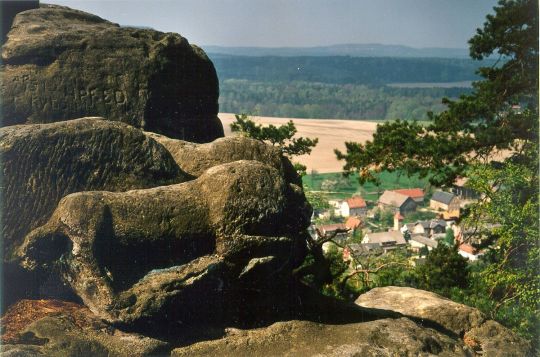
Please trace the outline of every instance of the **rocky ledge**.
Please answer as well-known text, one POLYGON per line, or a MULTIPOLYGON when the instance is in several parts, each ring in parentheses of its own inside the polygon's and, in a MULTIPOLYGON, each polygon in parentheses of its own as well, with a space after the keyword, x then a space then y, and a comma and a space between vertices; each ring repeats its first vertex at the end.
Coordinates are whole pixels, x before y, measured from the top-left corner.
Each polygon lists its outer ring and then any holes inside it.
MULTIPOLYGON (((505 328, 493 321, 485 320, 461 335, 453 333, 446 325, 451 322, 441 320, 434 309, 431 313, 402 314, 411 304, 399 299, 391 308, 385 304, 384 309, 366 308, 358 305, 352 306, 322 298, 313 299, 313 295, 304 300, 305 306, 297 312, 296 318, 268 320, 259 322, 260 327, 248 328, 231 325, 209 324, 203 328, 186 331, 174 341, 123 331, 98 319, 88 309, 81 305, 51 300, 31 301, 21 301, 8 310, 1 322, 5 327, 2 334, 3 356, 40 356, 45 355, 78 356, 82 355, 105 356, 336 356, 532 356, 527 343, 505 328), (432 319, 439 319, 439 323, 433 323, 432 319)), ((419 290, 406 288, 405 295, 416 300, 428 299, 427 304, 444 308, 448 300, 436 295, 419 290)), ((371 301, 372 296, 383 294, 386 298, 399 297, 404 288, 388 287, 381 289, 375 289, 359 297, 360 301, 371 301)), ((476 310, 463 305, 454 303, 451 308, 461 315, 471 314, 473 320, 481 314, 476 310)))

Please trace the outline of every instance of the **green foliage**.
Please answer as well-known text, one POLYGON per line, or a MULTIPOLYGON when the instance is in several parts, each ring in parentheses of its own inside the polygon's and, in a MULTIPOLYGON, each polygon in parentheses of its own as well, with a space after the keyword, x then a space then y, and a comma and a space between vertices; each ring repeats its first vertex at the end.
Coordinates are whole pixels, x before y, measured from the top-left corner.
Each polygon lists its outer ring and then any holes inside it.
MULTIPOLYGON (((236 121, 230 124, 232 132, 238 132, 245 136, 259 140, 270 144, 280 149, 282 153, 290 158, 300 155, 310 154, 312 150, 318 143, 318 138, 314 138, 294 137, 297 132, 297 130, 292 120, 283 125, 277 127, 273 125, 264 126, 256 123, 245 114, 235 114, 236 121)), ((294 167, 297 173, 302 177, 306 175, 306 166, 299 163, 294 163, 294 167)))
POLYGON ((437 214, 433 212, 429 211, 415 211, 417 212, 412 212, 407 214, 404 218, 403 223, 414 223, 418 221, 429 220, 436 218, 437 214))
POLYGON ((538 312, 538 308, 534 308, 534 305, 530 306, 522 304, 503 304, 491 298, 489 286, 486 285, 482 275, 485 270, 485 264, 481 262, 470 265, 469 284, 468 289, 461 289, 455 288, 451 290, 449 297, 453 300, 477 308, 491 318, 501 322, 506 325, 511 327, 522 336, 532 341, 538 352, 539 346, 538 336, 540 331, 540 316, 538 312))
POLYGON ((386 227, 393 226, 394 216, 395 213, 391 210, 387 209, 381 209, 377 208, 376 210, 375 208, 373 220, 374 222, 382 227, 386 227))
POLYGON ((342 254, 334 244, 331 244, 328 250, 325 254, 325 257, 329 263, 330 271, 332 277, 332 281, 327 284, 323 285, 322 291, 325 295, 332 296, 339 298, 343 298, 348 295, 348 291, 344 291, 341 289, 339 281, 348 268, 345 262, 343 261, 342 254))
POLYGON ((359 228, 358 228, 353 231, 348 243, 353 243, 360 244, 362 241, 364 237, 363 231, 359 228))
POLYGON ((445 244, 449 246, 453 246, 455 243, 455 237, 453 229, 449 228, 447 228, 445 234, 444 240, 443 240, 445 244))
POLYGON ((414 284, 415 279, 415 271, 409 261, 409 255, 405 249, 397 249, 378 258, 376 264, 379 266, 386 264, 384 268, 379 270, 373 277, 372 287, 395 286, 410 286, 414 284))
POLYGON ((325 191, 325 188, 332 192, 327 193, 328 198, 334 198, 341 199, 348 198, 355 194, 360 194, 364 199, 373 201, 377 200, 384 190, 396 189, 406 187, 414 187, 425 188, 427 184, 427 179, 421 179, 416 175, 408 176, 399 171, 390 172, 385 171, 374 174, 378 181, 377 185, 369 181, 361 185, 358 180, 358 175, 354 173, 344 177, 341 173, 321 173, 309 174, 303 178, 303 185, 307 190, 318 191, 325 191), (334 182, 337 184, 332 187, 323 186, 323 182, 334 182))
POLYGON ((231 124, 231 130, 234 132, 239 132, 248 137, 269 143, 274 146, 279 147, 282 153, 290 157, 299 155, 310 154, 312 150, 318 143, 318 138, 313 139, 301 137, 295 138, 297 131, 292 120, 278 127, 272 125, 264 126, 256 123, 245 114, 235 115, 236 121, 231 124))
POLYGON ((422 246, 419 251, 419 256, 422 257, 427 257, 427 256, 429 253, 429 248, 428 250, 427 246, 422 246))
MULTIPOLYGON (((358 172, 362 181, 375 179, 373 172, 387 170, 397 170, 424 175, 431 173, 430 182, 436 185, 450 185, 458 175, 469 176, 468 185, 486 197, 469 208, 466 219, 469 225, 486 228, 487 223, 493 224, 483 245, 487 251, 485 264, 472 278, 477 290, 468 290, 473 297, 468 302, 482 309, 529 338, 538 332, 534 326, 540 320, 538 310, 540 298, 540 254, 538 246, 539 223, 538 188, 538 77, 538 0, 500 0, 493 15, 488 15, 484 25, 469 42, 471 58, 480 60, 495 53, 502 57, 497 65, 479 68, 478 74, 484 79, 474 83, 472 93, 462 96, 457 100, 442 100, 449 108, 438 114, 430 114, 431 124, 425 127, 413 122, 396 121, 379 126, 373 140, 364 144, 346 143, 346 153, 336 151, 338 158, 345 160, 345 171, 358 172), (490 162, 492 152, 502 149, 510 150, 510 154, 501 162, 490 162)), ((466 287, 466 281, 457 273, 462 265, 457 257, 444 264, 442 250, 455 249, 442 244, 428 255, 429 264, 421 267, 420 281, 422 287, 449 294, 466 287), (443 270, 442 264, 450 265, 443 270)), ((452 252, 445 252, 450 256, 457 256, 452 252)))
POLYGON ((449 296, 452 287, 466 288, 468 283, 468 266, 467 259, 458 254, 457 245, 449 246, 444 244, 440 244, 427 255, 426 262, 418 267, 417 272, 418 284, 420 288, 440 293, 444 295, 449 296))
MULTIPOLYGON (((534 328, 534 321, 540 321, 539 305, 540 299, 540 249, 538 245, 539 230, 538 173, 537 159, 535 164, 509 163, 503 166, 477 165, 470 170, 469 185, 486 197, 479 204, 472 207, 467 223, 474 224, 478 221, 490 222, 496 225, 484 243, 487 247, 486 261, 483 270, 477 274, 476 278, 486 289, 487 298, 492 301, 494 306, 492 312, 497 316, 504 316, 508 323, 515 320, 506 315, 514 311, 524 314, 527 320, 516 321, 513 326, 523 333, 524 325, 534 328)), ((528 334, 534 334, 531 329, 528 334)))
POLYGON ((306 198, 314 210, 325 210, 330 208, 330 204, 328 203, 328 199, 325 194, 319 192, 315 192, 307 190, 306 189, 305 194, 306 198))
POLYGON ((368 86, 364 84, 330 84, 310 82, 289 81, 277 82, 264 82, 248 80, 230 79, 220 80, 220 94, 219 103, 221 111, 236 113, 240 112, 257 113, 258 115, 301 118, 316 118, 393 120, 399 118, 406 120, 427 120, 429 111, 438 113, 445 109, 439 98, 444 97, 456 98, 460 95, 470 92, 471 88, 397 88, 382 86, 368 86))

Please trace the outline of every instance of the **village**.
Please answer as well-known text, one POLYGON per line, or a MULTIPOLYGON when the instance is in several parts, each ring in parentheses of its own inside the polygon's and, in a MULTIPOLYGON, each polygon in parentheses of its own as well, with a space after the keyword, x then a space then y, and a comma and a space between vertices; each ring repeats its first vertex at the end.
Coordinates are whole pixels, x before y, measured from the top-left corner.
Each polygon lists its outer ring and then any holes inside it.
POLYGON ((326 209, 314 209, 310 233, 314 239, 324 239, 329 241, 323 244, 323 250, 338 247, 345 262, 353 264, 353 257, 368 256, 380 256, 396 250, 406 251, 413 265, 422 264, 429 252, 440 244, 457 245, 459 254, 472 262, 476 261, 483 255, 483 251, 476 248, 470 237, 472 229, 460 222, 461 211, 470 204, 478 200, 478 194, 466 186, 467 178, 458 178, 449 190, 436 189, 427 193, 421 188, 403 188, 384 191, 377 200, 368 200, 357 194, 343 199, 330 199, 326 209))

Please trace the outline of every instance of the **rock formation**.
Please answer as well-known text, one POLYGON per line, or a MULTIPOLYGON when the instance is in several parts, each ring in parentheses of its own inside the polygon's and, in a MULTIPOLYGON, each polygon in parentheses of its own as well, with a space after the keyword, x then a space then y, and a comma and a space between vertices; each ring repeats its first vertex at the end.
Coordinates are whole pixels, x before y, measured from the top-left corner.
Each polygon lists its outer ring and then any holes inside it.
POLYGON ((191 175, 198 177, 207 169, 214 166, 239 160, 253 160, 261 162, 271 166, 278 170, 281 176, 285 178, 287 182, 301 185, 301 180, 290 161, 282 155, 280 150, 276 147, 268 145, 261 141, 245 137, 239 136, 220 138, 210 143, 204 144, 198 144, 166 137, 166 136, 148 132, 146 134, 164 146, 171 154, 176 162, 182 170, 191 175))
POLYGON ((323 324, 306 321, 296 321, 278 322, 268 327, 250 330, 229 329, 225 337, 212 341, 201 342, 173 350, 171 356, 237 356, 379 356, 473 356, 472 350, 452 338, 434 330, 422 328, 410 320, 405 318, 398 319, 381 319, 373 321, 344 324, 323 324))
POLYGON ((190 176, 181 171, 167 150, 137 129, 125 124, 96 118, 84 118, 76 120, 46 124, 23 125, 0 128, 0 155, 2 162, 3 185, 2 190, 2 203, 3 217, 2 228, 4 259, 10 260, 13 251, 29 231, 45 223, 61 198, 70 193, 95 190, 120 191, 186 181, 190 176))
MULTIPOLYGON (((109 321, 132 325, 168 318, 190 322, 207 318, 217 319, 229 308, 237 308, 235 300, 250 287, 260 289, 272 282, 288 282, 291 272, 303 259, 305 242, 301 233, 308 226, 311 211, 299 186, 287 184, 275 169, 256 161, 237 161, 209 169, 196 180, 180 184, 120 193, 104 192, 82 192, 69 195, 62 199, 48 223, 29 234, 19 252, 25 268, 46 270, 60 261, 63 265, 63 278, 94 313, 109 321)), ((277 292, 268 289, 267 294, 277 292)))
POLYGON ((23 356, 27 357, 40 356, 151 356, 166 356, 171 348, 168 343, 134 333, 126 333, 112 326, 106 324, 94 315, 84 306, 72 303, 53 300, 23 300, 9 308, 0 321, 3 328, 1 355, 7 357, 23 356))
POLYGON ((223 128, 217 116, 218 108, 218 80, 212 63, 201 49, 192 45, 184 38, 177 34, 159 32, 154 30, 122 27, 90 14, 60 6, 43 5, 39 8, 22 12, 15 17, 6 43, 2 48, 2 61, 0 95, 2 99, 3 125, 31 123, 43 123, 89 116, 100 116, 172 137, 197 142, 207 142, 223 135, 223 128))
POLYGON ((528 343, 495 321, 489 320, 477 309, 451 301, 434 293, 406 287, 394 287, 390 286, 373 289, 359 297, 355 302, 360 306, 398 312, 409 318, 413 319, 426 326, 448 331, 447 333, 462 337, 476 352, 489 356, 525 356, 530 347, 528 343))

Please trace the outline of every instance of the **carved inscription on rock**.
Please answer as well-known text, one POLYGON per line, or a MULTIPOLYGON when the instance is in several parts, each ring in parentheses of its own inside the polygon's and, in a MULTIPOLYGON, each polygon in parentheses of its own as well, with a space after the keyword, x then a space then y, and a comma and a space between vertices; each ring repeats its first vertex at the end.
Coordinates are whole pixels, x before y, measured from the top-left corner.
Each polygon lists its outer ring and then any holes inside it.
POLYGON ((180 35, 145 29, 123 28, 89 14, 65 8, 47 5, 40 8, 19 14, 2 53, 3 65, 0 70, 0 95, 2 99, 3 125, 51 122, 87 116, 100 116, 173 137, 198 142, 207 142, 223 135, 223 129, 217 117, 219 92, 216 72, 211 62, 201 50, 193 47, 180 35), (41 29, 37 32, 32 30, 37 26, 41 29))

